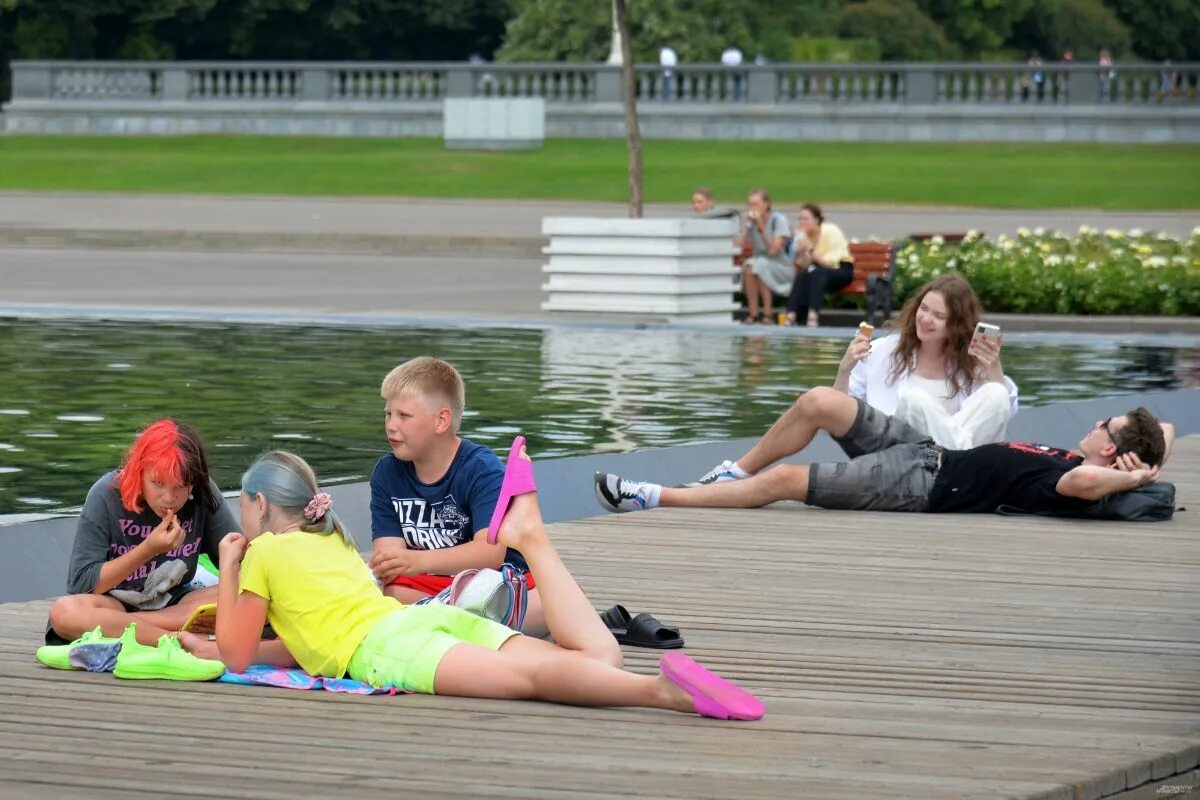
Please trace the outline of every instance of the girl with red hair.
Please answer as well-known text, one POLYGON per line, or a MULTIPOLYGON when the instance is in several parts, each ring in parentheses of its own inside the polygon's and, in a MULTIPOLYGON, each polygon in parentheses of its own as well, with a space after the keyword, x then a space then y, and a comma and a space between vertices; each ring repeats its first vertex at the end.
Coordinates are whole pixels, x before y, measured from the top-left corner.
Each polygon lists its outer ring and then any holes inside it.
POLYGON ((216 589, 193 584, 201 552, 217 562, 219 541, 227 533, 240 530, 240 525, 210 477, 204 448, 195 430, 172 419, 161 419, 143 430, 129 449, 120 468, 101 477, 89 491, 78 521, 67 583, 68 594, 52 604, 47 641, 72 640, 99 626, 107 637, 118 637, 130 623, 137 622, 137 639, 144 644, 155 645, 163 634, 179 630, 197 606, 216 601, 216 589))

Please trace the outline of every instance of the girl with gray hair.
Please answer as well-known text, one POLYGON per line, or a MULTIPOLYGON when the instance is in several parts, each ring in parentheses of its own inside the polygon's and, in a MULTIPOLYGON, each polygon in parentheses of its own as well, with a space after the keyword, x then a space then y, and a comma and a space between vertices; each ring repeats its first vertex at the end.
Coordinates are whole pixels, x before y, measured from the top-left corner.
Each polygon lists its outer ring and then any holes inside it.
MULTIPOLYGON (((377 687, 391 686, 415 692, 502 699, 530 699, 589 706, 636 706, 666 709, 721 718, 757 719, 763 712, 761 703, 749 693, 719 678, 677 650, 664 655, 658 677, 625 672, 619 646, 559 557, 547 535, 536 499, 532 465, 518 436, 511 451, 489 537, 523 553, 543 593, 546 621, 555 643, 523 635, 496 622, 448 604, 405 605, 383 593, 308 465, 295 454, 280 451, 264 454, 243 476, 241 506, 244 533, 229 533, 221 542, 216 647, 227 668, 239 673, 264 655, 259 635, 268 618, 289 656, 310 675, 341 678, 344 674, 377 687)), ((194 647, 208 647, 212 643, 187 640, 194 647)))

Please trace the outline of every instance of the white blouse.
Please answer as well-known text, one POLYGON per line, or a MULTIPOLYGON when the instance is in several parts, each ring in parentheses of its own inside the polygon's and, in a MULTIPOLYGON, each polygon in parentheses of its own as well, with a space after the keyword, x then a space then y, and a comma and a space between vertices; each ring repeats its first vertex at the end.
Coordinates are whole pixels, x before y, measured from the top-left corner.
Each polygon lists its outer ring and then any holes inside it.
MULTIPOLYGON (((949 380, 926 379, 909 372, 902 373, 893 384, 888 379, 892 366, 892 357, 899 342, 899 334, 892 334, 872 341, 870 354, 856 365, 852 371, 849 380, 848 393, 888 415, 896 414, 901 387, 919 388, 939 399, 949 414, 957 413, 966 399, 985 383, 978 381, 954 397, 947 397, 950 393, 949 380)), ((1005 383, 1009 396, 1011 412, 1014 416, 1019 409, 1018 387, 1005 375, 1005 383)))

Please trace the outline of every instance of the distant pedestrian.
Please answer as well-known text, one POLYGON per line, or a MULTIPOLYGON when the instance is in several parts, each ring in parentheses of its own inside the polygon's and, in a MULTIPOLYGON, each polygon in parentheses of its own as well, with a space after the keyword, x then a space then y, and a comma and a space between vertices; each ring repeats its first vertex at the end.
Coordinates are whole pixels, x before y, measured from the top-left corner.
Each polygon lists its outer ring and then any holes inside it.
POLYGON ((715 204, 713 196, 710 190, 705 187, 699 187, 692 192, 691 205, 694 213, 699 216, 708 216, 713 209, 715 204))
POLYGON ((1037 100, 1042 100, 1044 96, 1045 78, 1042 59, 1037 51, 1032 51, 1027 62, 1027 69, 1020 75, 1021 95, 1023 101, 1028 101, 1032 92, 1036 92, 1037 100))
POLYGON ((1111 82, 1115 75, 1115 70, 1113 67, 1113 60, 1109 50, 1105 48, 1100 48, 1098 58, 1099 73, 1098 75, 1099 99, 1103 102, 1111 99, 1111 82))
POLYGON ((743 52, 735 46, 731 45, 722 52, 721 62, 726 69, 731 71, 732 97, 735 102, 741 100, 742 81, 743 77, 740 68, 743 63, 743 52))
POLYGON ((660 49, 660 64, 662 68, 662 81, 661 88, 663 101, 669 101, 673 95, 674 85, 674 69, 678 64, 678 57, 675 50, 669 46, 665 45, 660 49))

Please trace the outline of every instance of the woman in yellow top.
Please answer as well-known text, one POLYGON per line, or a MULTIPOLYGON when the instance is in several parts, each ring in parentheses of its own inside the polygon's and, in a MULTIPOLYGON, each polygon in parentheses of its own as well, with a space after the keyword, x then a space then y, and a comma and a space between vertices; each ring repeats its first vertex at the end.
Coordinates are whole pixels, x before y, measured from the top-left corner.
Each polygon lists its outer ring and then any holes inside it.
POLYGON ((805 203, 801 208, 798 219, 799 234, 796 242, 794 263, 797 273, 788 304, 788 324, 798 325, 803 317, 809 327, 819 326, 819 312, 825 295, 835 292, 850 284, 853 279, 853 261, 845 236, 837 225, 825 221, 820 206, 805 203))

